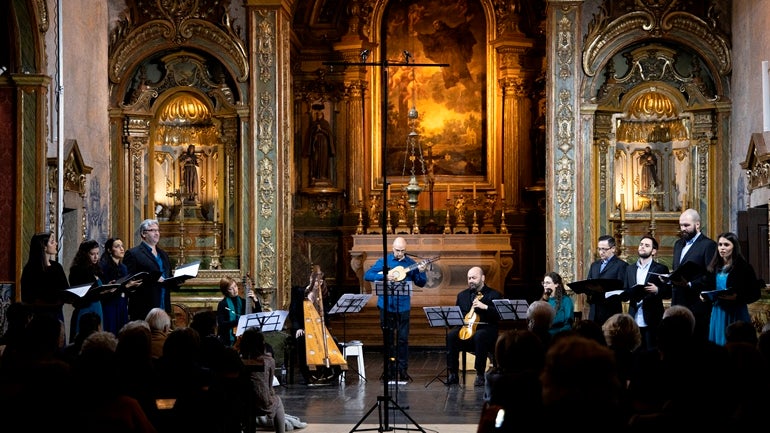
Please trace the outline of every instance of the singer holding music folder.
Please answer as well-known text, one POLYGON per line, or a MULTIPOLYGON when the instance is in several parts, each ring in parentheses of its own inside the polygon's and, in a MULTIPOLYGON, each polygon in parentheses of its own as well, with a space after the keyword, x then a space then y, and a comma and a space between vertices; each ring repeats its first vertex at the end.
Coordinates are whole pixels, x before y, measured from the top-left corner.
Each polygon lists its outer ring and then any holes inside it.
MULTIPOLYGON (((624 281, 626 276, 627 263, 616 256, 615 251, 616 243, 614 237, 607 235, 603 235, 598 238, 597 247, 599 258, 591 264, 588 274, 587 279, 611 279, 624 281)), ((588 319, 602 325, 611 315, 622 312, 622 304, 620 296, 615 296, 605 297, 604 293, 589 293, 586 301, 590 304, 589 315, 588 319)))
POLYGON ((498 334, 499 313, 494 306, 493 300, 502 298, 502 294, 486 285, 484 271, 479 267, 472 267, 467 274, 468 284, 467 288, 458 293, 456 303, 464 316, 465 325, 453 328, 448 333, 446 338, 447 352, 447 366, 448 372, 447 385, 459 384, 459 354, 461 350, 472 351, 475 355, 475 368, 477 375, 473 386, 485 386, 485 373, 488 354, 493 353, 498 334))
POLYGON ((173 313, 170 295, 171 288, 163 284, 164 279, 171 277, 173 271, 169 256, 166 251, 158 246, 160 238, 159 222, 155 219, 146 219, 139 225, 139 234, 143 242, 126 251, 123 261, 131 275, 143 271, 153 275, 158 275, 158 279, 153 281, 146 281, 135 291, 129 295, 128 312, 131 320, 143 320, 151 309, 155 307, 164 309, 173 318, 173 313))
MULTIPOLYGON (((384 305, 384 296, 378 296, 377 305, 380 312, 380 322, 383 333, 384 346, 388 349, 388 359, 395 360, 395 365, 389 365, 385 370, 383 380, 388 382, 392 379, 410 382, 411 378, 408 374, 408 339, 410 323, 411 296, 407 294, 392 295, 388 292, 388 306, 384 305)), ((386 258, 379 258, 366 272, 363 278, 367 281, 383 281, 383 270, 387 259, 388 275, 388 281, 393 282, 411 281, 415 285, 423 288, 428 281, 425 272, 427 264, 422 262, 418 263, 406 253, 407 241, 402 237, 396 237, 392 244, 392 252, 388 254, 386 258)))

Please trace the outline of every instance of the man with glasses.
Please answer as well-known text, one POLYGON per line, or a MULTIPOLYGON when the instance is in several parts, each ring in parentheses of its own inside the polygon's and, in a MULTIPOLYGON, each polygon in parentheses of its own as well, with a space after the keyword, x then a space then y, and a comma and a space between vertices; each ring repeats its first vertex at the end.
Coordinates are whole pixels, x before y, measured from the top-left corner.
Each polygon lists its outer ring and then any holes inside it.
MULTIPOLYGON (((394 365, 387 366, 383 380, 388 381, 395 379, 401 381, 412 381, 407 372, 408 364, 408 337, 410 325, 410 314, 411 304, 409 295, 401 294, 392 295, 388 291, 388 304, 384 305, 384 296, 378 296, 377 306, 380 312, 380 319, 383 332, 384 345, 388 353, 388 358, 394 365)), ((366 272, 363 278, 367 281, 383 281, 383 269, 387 261, 388 272, 387 277, 390 282, 411 281, 415 285, 421 287, 425 286, 427 279, 425 272, 426 268, 424 262, 418 263, 406 254, 406 240, 402 237, 396 237, 392 245, 392 253, 388 254, 386 258, 380 258, 366 272)))
POLYGON ((142 240, 140 244, 126 251, 123 261, 130 274, 141 272, 148 272, 153 278, 144 281, 133 293, 129 293, 128 304, 128 309, 130 320, 144 320, 152 308, 161 308, 171 315, 173 314, 170 297, 170 288, 163 284, 164 280, 172 275, 172 270, 168 254, 158 246, 160 237, 158 220, 153 219, 146 219, 140 224, 139 231, 142 240), (153 279, 157 275, 157 280, 153 279))
MULTIPOLYGON (((591 264, 588 274, 587 279, 614 279, 625 281, 627 263, 615 256, 615 249, 616 243, 614 237, 607 235, 603 235, 598 238, 597 247, 599 258, 591 264)), ((622 313, 622 304, 620 296, 611 296, 606 299, 603 293, 596 293, 590 292, 587 297, 587 301, 590 305, 589 315, 589 319, 601 325, 612 315, 618 313, 622 313)))

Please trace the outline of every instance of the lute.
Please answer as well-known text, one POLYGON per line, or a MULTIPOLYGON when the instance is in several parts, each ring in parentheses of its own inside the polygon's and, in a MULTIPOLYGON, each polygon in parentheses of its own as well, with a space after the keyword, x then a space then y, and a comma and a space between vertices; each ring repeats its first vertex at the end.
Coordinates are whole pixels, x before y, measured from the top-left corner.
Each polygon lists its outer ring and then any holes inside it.
POLYGON ((389 270, 388 274, 392 279, 394 281, 402 281, 406 276, 409 272, 417 268, 422 265, 426 265, 438 260, 441 256, 435 256, 413 264, 406 267, 402 266, 398 266, 394 268, 389 270))

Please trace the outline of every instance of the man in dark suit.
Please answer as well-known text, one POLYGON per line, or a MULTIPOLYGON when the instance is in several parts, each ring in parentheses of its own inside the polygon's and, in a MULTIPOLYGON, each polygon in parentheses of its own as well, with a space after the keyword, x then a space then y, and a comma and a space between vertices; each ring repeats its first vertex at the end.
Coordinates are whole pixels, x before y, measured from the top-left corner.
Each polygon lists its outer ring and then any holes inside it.
POLYGON ((663 300, 671 297, 671 287, 663 282, 658 274, 668 274, 668 267, 654 260, 659 245, 656 239, 649 235, 645 235, 641 238, 638 248, 638 260, 635 265, 628 265, 625 282, 626 297, 629 301, 628 313, 634 318, 641 331, 642 341, 641 349, 648 351, 657 347, 657 331, 663 316, 664 309, 663 300), (639 286, 644 286, 641 290, 639 286))
MULTIPOLYGON (((627 263, 615 256, 615 251, 616 243, 614 237, 607 235, 603 235, 598 238, 597 249, 599 254, 599 258, 591 264, 587 279, 616 279, 625 282, 627 263)), ((606 299, 603 293, 596 293, 590 292, 587 297, 587 302, 590 304, 589 315, 588 319, 602 325, 608 318, 614 314, 622 312, 622 302, 620 296, 612 296, 606 299)))
POLYGON ((499 314, 494 305, 493 300, 502 298, 501 293, 491 288, 485 284, 485 275, 481 267, 473 267, 467 272, 468 288, 458 293, 456 301, 466 321, 473 320, 471 324, 455 327, 449 330, 446 338, 447 352, 447 364, 448 372, 447 385, 459 384, 459 354, 461 350, 472 351, 475 355, 475 361, 474 365, 477 375, 473 386, 485 386, 485 374, 488 354, 493 354, 498 335, 498 328, 499 314))
POLYGON ((142 271, 161 276, 155 281, 144 281, 133 293, 129 293, 128 311, 131 320, 144 320, 148 312, 153 308, 162 308, 173 317, 170 295, 171 288, 163 284, 164 280, 172 275, 172 270, 168 254, 157 246, 160 237, 158 220, 153 219, 146 219, 140 225, 139 230, 142 242, 138 245, 126 251, 123 261, 131 275, 142 271))
POLYGON ((697 338, 707 339, 710 319, 711 306, 700 299, 700 292, 706 290, 706 268, 716 253, 717 247, 716 243, 701 232, 701 219, 699 213, 693 209, 687 209, 680 216, 679 222, 680 230, 680 239, 674 244, 672 268, 675 272, 681 264, 688 262, 693 262, 703 268, 703 273, 689 281, 681 279, 672 282, 672 305, 683 305, 692 311, 696 319, 695 334, 697 338))

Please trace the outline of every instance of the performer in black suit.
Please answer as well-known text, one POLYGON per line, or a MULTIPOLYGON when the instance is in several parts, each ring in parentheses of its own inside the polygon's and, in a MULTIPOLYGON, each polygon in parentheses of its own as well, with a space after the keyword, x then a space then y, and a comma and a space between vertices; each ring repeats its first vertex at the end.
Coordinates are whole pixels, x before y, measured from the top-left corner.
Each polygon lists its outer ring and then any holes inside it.
POLYGON ((157 281, 146 281, 133 292, 129 294, 128 312, 131 320, 143 320, 151 309, 157 307, 163 309, 173 317, 170 295, 171 288, 163 284, 164 280, 172 275, 172 269, 168 254, 157 246, 160 237, 158 220, 153 219, 146 219, 140 224, 139 231, 143 241, 138 245, 126 251, 123 261, 131 274, 143 271, 160 275, 157 281))
MULTIPOLYGON (((607 235, 603 235, 598 238, 597 249, 600 257, 590 265, 587 279, 617 279, 625 282, 627 263, 615 256, 615 251, 616 243, 614 237, 607 235)), ((622 301, 620 296, 613 296, 605 299, 604 294, 596 293, 587 295, 587 302, 590 304, 589 315, 588 319, 593 321, 601 325, 612 315, 618 313, 622 313, 622 301)))
POLYGON ((638 249, 639 258, 635 265, 628 265, 625 279, 626 297, 629 301, 628 314, 634 318, 641 331, 642 343, 640 350, 648 351, 657 348, 657 331, 663 316, 664 309, 663 300, 671 297, 671 290, 669 285, 662 282, 659 274, 668 274, 668 267, 654 260, 659 245, 656 239, 649 235, 645 235, 641 238, 638 249), (635 291, 631 288, 640 285, 644 286, 643 291, 635 291))
POLYGON ((455 327, 448 332, 446 339, 447 351, 447 367, 449 372, 447 385, 458 384, 459 355, 461 348, 475 353, 475 368, 477 375, 473 386, 485 386, 485 373, 488 354, 493 353, 498 334, 499 313, 494 306, 493 300, 502 298, 501 293, 485 285, 485 276, 483 270, 479 267, 473 267, 467 272, 468 288, 458 293, 456 303, 459 307, 467 323, 469 314, 474 311, 473 325, 455 327), (463 336, 469 337, 463 340, 463 336))
POLYGON ((679 280, 671 281, 672 287, 672 305, 683 305, 692 311, 696 319, 695 336, 704 341, 708 338, 708 333, 710 318, 711 306, 700 299, 700 292, 707 289, 706 269, 716 253, 717 247, 716 242, 709 238, 701 232, 701 219, 699 213, 693 209, 687 209, 680 216, 679 222, 680 230, 680 239, 674 244, 672 268, 674 272, 682 264, 689 261, 697 264, 703 268, 704 274, 690 281, 679 280))

